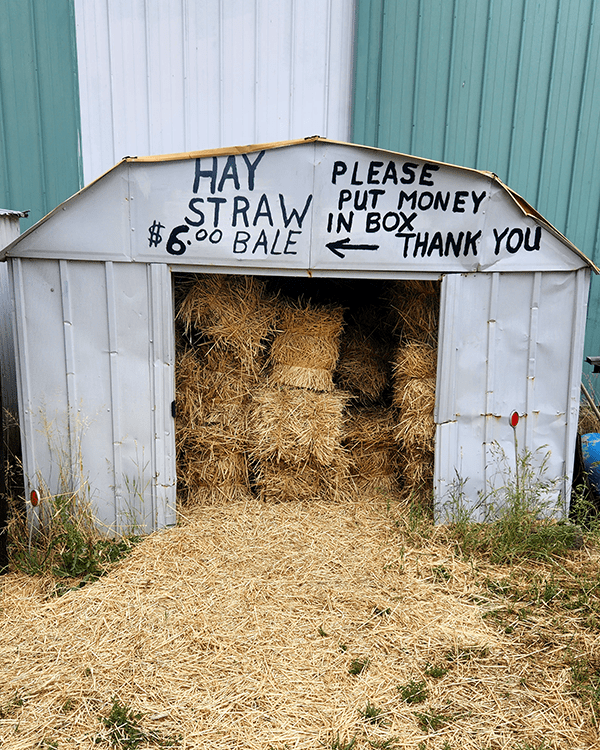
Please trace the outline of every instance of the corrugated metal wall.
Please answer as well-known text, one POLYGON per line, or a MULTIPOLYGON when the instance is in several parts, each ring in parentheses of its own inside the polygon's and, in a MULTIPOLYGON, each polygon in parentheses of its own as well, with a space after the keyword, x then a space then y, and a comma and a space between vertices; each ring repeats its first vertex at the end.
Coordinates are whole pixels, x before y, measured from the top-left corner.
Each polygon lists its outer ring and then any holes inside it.
MULTIPOLYGON (((600 160, 600 87, 595 83, 600 73, 600 20, 597 0, 457 0, 435 3, 428 0, 357 0, 355 92, 352 139, 357 142, 491 171, 522 195, 587 255, 600 265, 600 180, 596 179, 600 160)), ((600 353, 600 278, 592 279, 585 354, 600 353)))
POLYGON ((300 138, 316 134, 342 140, 349 140, 354 20, 354 0, 179 0, 167 3, 162 0, 75 0, 85 182, 89 182, 125 156, 172 153, 225 146, 300 138))
POLYGON ((79 155, 79 105, 76 63, 74 14, 71 0, 4 0, 0 12, 0 205, 4 208, 31 211, 29 218, 22 220, 21 228, 25 229, 80 188, 82 184, 79 155))

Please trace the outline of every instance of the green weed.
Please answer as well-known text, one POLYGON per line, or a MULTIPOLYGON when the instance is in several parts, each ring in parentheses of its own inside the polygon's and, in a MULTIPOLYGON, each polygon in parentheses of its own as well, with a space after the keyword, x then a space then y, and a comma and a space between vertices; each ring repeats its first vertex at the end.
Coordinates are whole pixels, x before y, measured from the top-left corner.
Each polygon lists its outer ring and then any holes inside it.
POLYGON ((402 698, 405 702, 410 704, 423 702, 428 698, 429 692, 424 681, 419 681, 411 680, 405 685, 398 686, 398 689, 402 698))
POLYGON ((140 726, 140 722, 143 717, 142 713, 133 711, 114 697, 109 715, 99 719, 106 730, 106 740, 112 747, 121 750, 134 750, 144 744, 150 744, 162 748, 174 747, 180 743, 180 737, 164 738, 154 731, 147 732, 140 726))
POLYGON ((332 739, 329 747, 333 750, 353 750, 357 741, 357 737, 355 735, 351 740, 345 741, 340 738, 339 734, 336 734, 332 739))
POLYGON ((364 709, 359 710, 359 713, 364 720, 372 724, 376 724, 381 726, 387 723, 386 715, 382 709, 375 706, 368 701, 364 709))
POLYGON ((372 748, 376 748, 380 750, 393 750, 398 747, 399 738, 394 736, 384 740, 379 740, 373 739, 367 741, 372 748))
POLYGON ((15 694, 6 704, 0 705, 0 719, 4 719, 9 717, 15 714, 18 709, 24 705, 24 698, 16 691, 15 694))
POLYGON ((512 563, 517 560, 547 560, 566 555, 575 545, 580 530, 571 523, 553 521, 553 515, 564 510, 559 495, 560 478, 551 479, 547 478, 549 457, 548 453, 541 457, 526 449, 517 456, 514 469, 500 447, 496 443, 493 448, 498 468, 493 481, 487 491, 481 494, 475 508, 469 508, 465 486, 467 481, 457 475, 448 500, 442 507, 448 521, 449 538, 464 557, 479 555, 497 564, 512 563), (480 513, 484 516, 481 522, 472 521, 475 513, 480 513))
POLYGON ((433 665, 428 662, 425 667, 424 671, 426 675, 436 679, 442 677, 448 673, 449 669, 450 668, 437 665, 433 665))
POLYGON ((362 673, 369 665, 370 659, 366 657, 361 658, 353 659, 350 663, 348 670, 351 675, 358 675, 362 673))
POLYGON ((421 713, 419 712, 414 712, 414 716, 416 717, 420 729, 426 732, 437 731, 447 724, 451 720, 449 716, 443 713, 437 713, 433 711, 421 713))

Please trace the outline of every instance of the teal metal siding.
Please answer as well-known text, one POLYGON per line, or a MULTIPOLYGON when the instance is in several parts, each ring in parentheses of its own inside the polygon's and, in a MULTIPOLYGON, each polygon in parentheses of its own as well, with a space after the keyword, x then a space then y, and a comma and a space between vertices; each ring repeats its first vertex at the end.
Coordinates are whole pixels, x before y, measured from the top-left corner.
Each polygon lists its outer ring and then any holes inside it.
MULTIPOLYGON (((533 205, 585 253, 600 266, 600 181, 597 175, 600 165, 600 30, 597 0, 451 0, 442 3, 431 0, 357 0, 357 28, 353 141, 494 172, 533 205)), ((592 279, 585 354, 600 354, 600 278, 592 279)))
POLYGON ((25 229, 79 189, 83 185, 79 143, 79 99, 77 77, 74 11, 72 0, 5 0, 0 11, 0 206, 17 210, 31 210, 29 218, 21 220, 21 229, 25 229))

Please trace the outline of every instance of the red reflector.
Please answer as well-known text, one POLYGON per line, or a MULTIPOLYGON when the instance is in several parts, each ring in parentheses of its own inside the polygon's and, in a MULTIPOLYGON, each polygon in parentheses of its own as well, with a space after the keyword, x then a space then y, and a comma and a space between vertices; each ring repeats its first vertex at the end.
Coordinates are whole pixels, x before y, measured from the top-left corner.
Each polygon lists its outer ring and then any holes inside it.
POLYGON ((38 505, 39 501, 39 496, 36 490, 32 490, 30 494, 30 497, 31 505, 35 507, 38 505))
POLYGON ((519 421, 519 414, 515 411, 510 415, 509 422, 510 420, 510 425, 514 428, 516 427, 519 421))

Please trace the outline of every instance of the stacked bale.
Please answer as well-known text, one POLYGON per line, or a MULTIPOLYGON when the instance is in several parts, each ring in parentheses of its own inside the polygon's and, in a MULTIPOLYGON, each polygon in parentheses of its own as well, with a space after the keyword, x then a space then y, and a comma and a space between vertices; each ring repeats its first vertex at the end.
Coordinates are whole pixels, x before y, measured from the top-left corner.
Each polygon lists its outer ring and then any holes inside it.
POLYGON ((349 475, 353 485, 353 491, 363 499, 382 495, 393 496, 399 491, 397 475, 398 469, 398 452, 394 432, 394 417, 390 410, 384 407, 376 407, 367 409, 355 409, 349 414, 346 425, 344 445, 348 448, 350 461, 349 475))
POLYGON ((237 500, 251 497, 248 457, 248 415, 251 391, 256 387, 270 336, 276 320, 276 309, 272 299, 266 294, 264 284, 253 277, 206 276, 198 278, 181 303, 178 314, 188 340, 195 342, 194 348, 178 358, 176 369, 178 473, 180 487, 188 500, 199 494, 204 501, 220 499, 237 500))
POLYGON ((432 282, 407 281, 397 284, 392 293, 391 304, 398 314, 398 323, 402 336, 393 362, 393 405, 397 411, 395 435, 401 454, 401 468, 404 479, 404 492, 421 501, 429 501, 432 497, 435 430, 434 415, 437 356, 437 339, 439 308, 438 286, 432 282))
POLYGON ((316 306, 309 303, 288 304, 281 305, 277 334, 271 344, 269 385, 254 392, 250 418, 252 442, 250 452, 254 463, 256 489, 262 499, 274 501, 322 498, 339 499, 347 493, 348 459, 342 444, 345 405, 349 394, 334 390, 333 373, 339 354, 339 341, 343 324, 343 309, 335 306, 316 306))
POLYGON ((335 375, 336 382, 340 388, 353 394, 357 402, 365 406, 370 406, 381 402, 389 383, 389 348, 376 338, 365 334, 362 329, 357 327, 352 329, 342 338, 339 359, 335 375))

